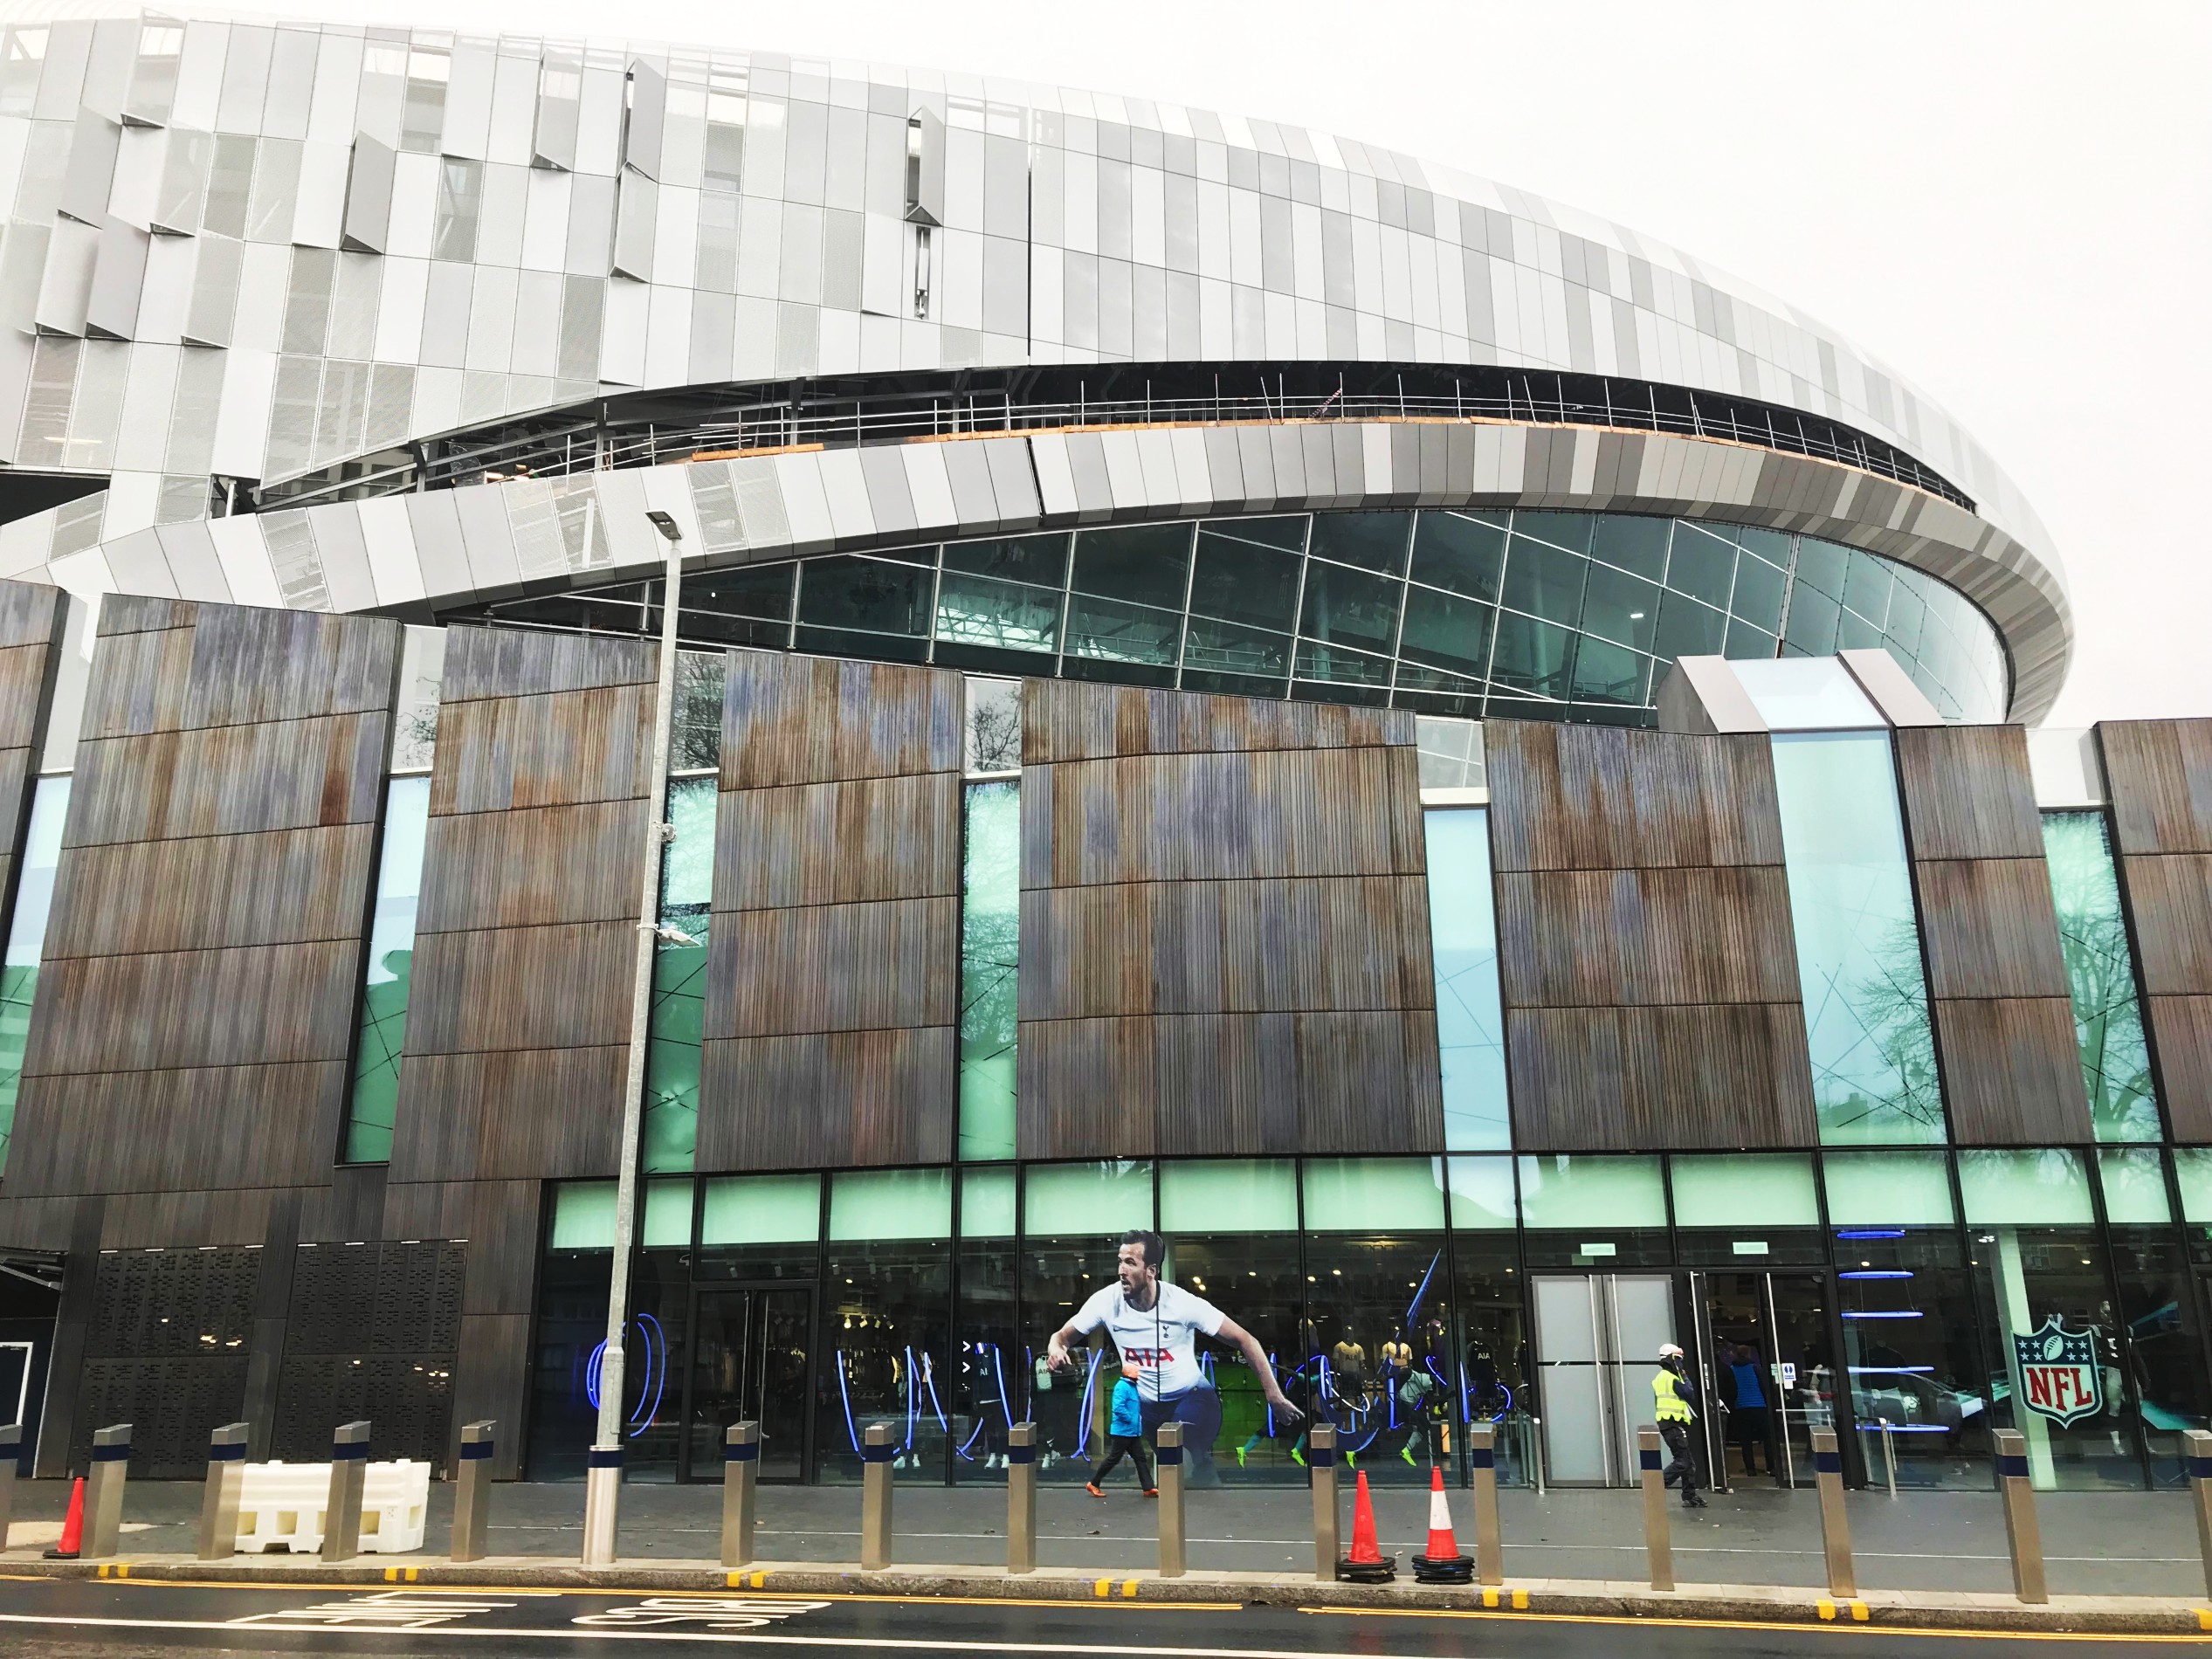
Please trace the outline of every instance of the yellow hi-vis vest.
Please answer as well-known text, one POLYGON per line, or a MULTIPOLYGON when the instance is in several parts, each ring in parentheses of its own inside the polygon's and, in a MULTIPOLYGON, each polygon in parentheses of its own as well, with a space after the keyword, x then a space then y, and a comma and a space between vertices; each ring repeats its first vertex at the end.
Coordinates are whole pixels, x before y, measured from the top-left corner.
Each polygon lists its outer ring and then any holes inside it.
POLYGON ((1663 1368, 1653 1378, 1656 1417, 1658 1422, 1678 1422, 1686 1423, 1692 1421, 1693 1414, 1688 1403, 1677 1390, 1677 1380, 1673 1373, 1663 1368))

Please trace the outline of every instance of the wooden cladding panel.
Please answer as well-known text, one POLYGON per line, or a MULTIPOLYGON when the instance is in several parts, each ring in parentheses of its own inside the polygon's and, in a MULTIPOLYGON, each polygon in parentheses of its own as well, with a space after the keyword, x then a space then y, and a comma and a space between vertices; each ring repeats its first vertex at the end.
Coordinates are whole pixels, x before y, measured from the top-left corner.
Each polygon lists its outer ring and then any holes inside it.
POLYGON ((354 940, 361 932, 359 898, 375 850, 375 825, 365 822, 327 827, 164 840, 114 842, 77 847, 59 866, 45 953, 46 960, 354 940))
POLYGON ((2174 1139, 2181 1142, 2212 1143, 2212 995, 2151 995, 2145 1000, 2154 1038, 2161 1100, 2174 1139))
POLYGON ((620 685, 513 699, 484 699, 440 707, 430 811, 436 816, 639 798, 650 792, 655 692, 652 685, 620 685))
POLYGON ((435 1099, 437 1113, 403 1111, 393 1149, 392 1178, 395 1181, 562 1179, 607 1174, 619 1167, 620 1116, 612 1109, 578 1109, 596 1103, 618 1102, 627 1065, 627 1044, 410 1056, 406 1098, 435 1099))
POLYGON ((956 1126, 954 1029, 942 1025, 709 1041, 704 1045, 696 1162, 701 1169, 793 1169, 948 1161, 956 1126))
POLYGON ((113 600, 102 605, 94 673, 87 692, 82 737, 92 739, 266 723, 389 710, 403 631, 396 623, 355 616, 216 604, 176 605, 168 628, 147 632, 130 625, 141 618, 114 612, 113 600))
POLYGON ((15 581, 0 582, 0 651, 31 646, 44 648, 53 644, 64 617, 64 594, 61 589, 44 584, 15 581))
POLYGON ((648 805, 641 794, 633 799, 568 806, 431 816, 427 823, 424 858, 450 875, 425 890, 418 910, 417 933, 527 927, 538 925, 636 919, 640 893, 639 864, 648 805))
POLYGON ((2041 822, 2029 768, 2025 728, 2008 726, 1942 726, 1899 728, 1892 733, 1905 811, 1911 826, 1914 856, 1922 860, 2012 858, 2043 859, 2041 822))
POLYGON ((27 816, 35 783, 54 651, 61 641, 66 612, 61 589, 29 583, 0 581, 0 901, 13 893, 16 855, 27 827, 27 816))
POLYGON ((1927 970, 1936 999, 2066 997, 2069 990, 2047 866, 2040 855, 2029 857, 1948 860, 1920 863, 1917 868, 1927 970))
POLYGON ((732 912, 713 921, 709 938, 708 982, 718 989, 706 1005, 705 1037, 710 1041, 728 1038, 954 1025, 957 1017, 955 974, 947 970, 958 959, 960 916, 958 899, 947 898, 732 912))
POLYGON ((959 772, 962 766, 963 685, 960 675, 943 671, 858 661, 740 652, 729 656, 726 679, 720 789, 726 793, 799 783, 852 781, 870 778, 959 772))
POLYGON ((1414 742, 1414 716, 1402 711, 1380 711, 1331 704, 1217 698, 1198 693, 1044 680, 1030 682, 1024 691, 1023 763, 1028 766, 1131 755, 1405 746, 1414 742))
POLYGON ((1818 1139, 1802 1008, 1795 1003, 1747 1003, 1719 1006, 1507 1009, 1506 1045, 1516 1146, 1529 1151, 1682 1150, 1815 1146, 1818 1139))
POLYGON ((389 714, 381 712, 187 732, 167 732, 79 743, 64 844, 69 847, 375 822, 381 796, 389 743, 389 714))
POLYGON ((1778 866, 1548 871, 1501 875, 1497 881, 1499 960, 1505 1002, 1513 1007, 1599 1007, 1795 1002, 1799 988, 1785 876, 1778 866))
POLYGON ((439 694, 440 710, 478 699, 504 700, 624 685, 651 685, 658 683, 658 644, 637 639, 534 632, 510 629, 454 627, 448 630, 439 694))
POLYGON ((453 1053, 580 1047, 626 1042, 637 931, 635 922, 615 921, 417 934, 406 1040, 409 1057, 453 1053))
POLYGON ((0 750, 30 749, 38 743, 52 646, 49 641, 0 647, 0 750))
POLYGON ((1968 1146, 2043 1146, 2091 1140, 2071 1002, 2064 997, 1938 999, 1933 1009, 1953 1140, 1968 1146))
POLYGON ((2212 718, 2179 720, 2100 722, 2096 728, 2104 764, 2118 850, 2125 855, 2212 853, 2212 718))
POLYGON ((2212 992, 2212 855, 2177 854, 2130 858, 2126 864, 2128 896, 2136 926, 2139 970, 2145 990, 2151 995, 2189 995, 2212 992))
POLYGON ((858 903, 909 897, 958 897, 961 851, 960 794, 942 773, 726 791, 719 799, 716 830, 714 905, 720 910, 736 911, 858 903))
POLYGON ((1492 720, 1485 725, 1495 862, 1499 871, 1780 864, 1782 849, 1769 742, 1764 735, 1692 735, 1591 726, 1492 720))

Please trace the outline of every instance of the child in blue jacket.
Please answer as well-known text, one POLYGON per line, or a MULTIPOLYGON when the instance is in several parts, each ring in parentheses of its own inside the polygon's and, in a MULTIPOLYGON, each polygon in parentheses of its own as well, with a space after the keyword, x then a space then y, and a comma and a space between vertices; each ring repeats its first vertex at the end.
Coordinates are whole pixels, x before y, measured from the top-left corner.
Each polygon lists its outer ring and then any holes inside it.
POLYGON ((1112 1393, 1107 1454, 1085 1486, 1092 1497, 1105 1497, 1100 1483, 1127 1454, 1133 1462, 1140 1476, 1145 1497, 1158 1497, 1151 1453, 1143 1437, 1140 1397, 1137 1382, 1140 1369, 1134 1360, 1125 1360, 1112 1393))

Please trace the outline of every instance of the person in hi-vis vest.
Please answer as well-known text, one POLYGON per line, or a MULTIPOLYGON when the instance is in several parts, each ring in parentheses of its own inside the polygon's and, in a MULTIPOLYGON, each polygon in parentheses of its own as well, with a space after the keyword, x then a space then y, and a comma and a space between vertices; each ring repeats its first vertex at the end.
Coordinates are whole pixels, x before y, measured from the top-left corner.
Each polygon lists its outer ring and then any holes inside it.
POLYGON ((1656 1423, 1672 1458, 1663 1473, 1663 1484, 1672 1486, 1679 1477, 1685 1508, 1706 1508, 1706 1501, 1697 1490, 1697 1470, 1692 1428, 1696 1418, 1696 1387, 1687 1376, 1682 1348, 1670 1342, 1659 1348, 1659 1370, 1653 1377, 1656 1423))

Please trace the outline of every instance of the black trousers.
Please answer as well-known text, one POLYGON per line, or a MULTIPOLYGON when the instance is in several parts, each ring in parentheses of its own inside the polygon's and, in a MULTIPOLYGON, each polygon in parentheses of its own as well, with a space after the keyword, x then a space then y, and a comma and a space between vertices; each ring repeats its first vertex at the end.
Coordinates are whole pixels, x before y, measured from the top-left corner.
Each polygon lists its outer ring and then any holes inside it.
POLYGON ((1733 1435, 1740 1449, 1747 1475, 1756 1473, 1754 1449, 1762 1447, 1766 1448, 1768 1473, 1774 1472, 1774 1456, 1770 1435, 1769 1409, 1764 1406, 1736 1408, 1732 1421, 1733 1435))
POLYGON ((1101 1484, 1126 1455, 1132 1460, 1140 1477, 1143 1490, 1149 1491, 1157 1486, 1150 1449, 1141 1435, 1109 1435, 1107 1442, 1108 1452, 1092 1475, 1092 1484, 1101 1484))
POLYGON ((1685 1504, 1689 1501, 1699 1485, 1693 1440, 1691 1424, 1676 1421, 1659 1423, 1659 1432, 1672 1458, 1663 1471, 1663 1484, 1671 1487, 1679 1479, 1685 1504))

